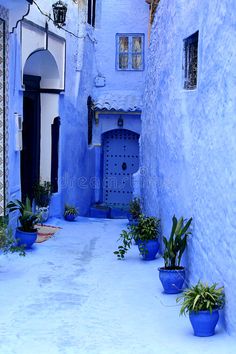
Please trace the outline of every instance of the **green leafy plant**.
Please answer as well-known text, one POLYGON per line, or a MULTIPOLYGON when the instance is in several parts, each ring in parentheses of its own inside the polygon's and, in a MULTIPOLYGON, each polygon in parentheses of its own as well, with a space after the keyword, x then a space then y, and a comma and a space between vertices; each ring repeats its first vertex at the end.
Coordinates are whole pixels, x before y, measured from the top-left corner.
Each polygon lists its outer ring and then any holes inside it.
POLYGON ((11 228, 10 230, 4 217, 0 217, 0 248, 3 253, 3 254, 12 253, 17 253, 21 256, 25 256, 25 251, 23 246, 16 246, 16 241, 12 234, 11 228))
POLYGON ((8 209, 10 213, 15 211, 19 211, 18 221, 19 221, 21 226, 18 228, 22 231, 27 232, 35 232, 35 224, 40 221, 40 214, 34 214, 32 211, 31 204, 29 199, 27 196, 25 204, 20 201, 21 200, 10 201, 7 205, 7 209, 8 209))
POLYGON ((134 198, 134 199, 130 201, 129 206, 129 211, 132 216, 133 219, 138 219, 141 214, 141 206, 140 199, 138 198, 134 198))
POLYGON ((76 208, 73 206, 66 204, 65 207, 64 212, 64 216, 69 215, 77 216, 78 214, 78 208, 76 208))
POLYGON ((212 310, 222 308, 224 305, 224 287, 218 287, 217 289, 218 284, 216 283, 209 285, 206 282, 205 284, 200 281, 197 284, 184 291, 176 300, 176 301, 182 305, 180 310, 180 314, 185 315, 189 312, 209 311, 212 312, 212 310))
MULTIPOLYGON (((127 230, 122 230, 120 237, 118 241, 122 241, 123 244, 119 246, 118 245, 118 250, 113 253, 117 256, 117 258, 120 260, 124 258, 127 251, 131 248, 133 236, 131 231, 130 230, 126 231, 127 230)), ((127 227, 130 228, 130 226, 127 227)))
POLYGON ((137 225, 130 225, 131 232, 133 236, 133 237, 136 241, 138 240, 143 241, 154 240, 158 238, 160 233, 159 227, 160 225, 160 219, 159 219, 155 217, 148 217, 141 214, 139 217, 137 225))
POLYGON ((163 256, 166 269, 176 269, 180 268, 181 259, 186 248, 187 242, 187 237, 192 233, 188 230, 192 221, 191 217, 187 222, 181 217, 178 221, 174 214, 172 221, 172 228, 171 233, 169 239, 163 236, 163 240, 165 248, 163 256))
POLYGON ((47 181, 45 181, 38 183, 34 184, 33 189, 33 196, 35 200, 36 205, 41 208, 42 207, 46 207, 50 204, 52 193, 52 185, 51 183, 47 181))
POLYGON ((155 240, 158 238, 159 234, 159 228, 160 220, 155 217, 147 217, 141 214, 138 220, 138 224, 136 225, 130 225, 129 224, 127 232, 126 230, 122 230, 120 237, 118 241, 122 241, 122 245, 119 246, 117 251, 114 252, 118 259, 123 259, 128 250, 130 249, 132 244, 132 240, 139 241, 144 241, 155 240))

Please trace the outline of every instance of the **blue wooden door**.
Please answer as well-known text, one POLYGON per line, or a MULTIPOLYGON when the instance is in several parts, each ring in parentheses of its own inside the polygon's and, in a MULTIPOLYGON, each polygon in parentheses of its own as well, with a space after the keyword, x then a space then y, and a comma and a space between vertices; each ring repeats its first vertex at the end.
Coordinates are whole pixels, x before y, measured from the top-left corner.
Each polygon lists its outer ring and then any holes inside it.
POLYGON ((103 154, 104 158, 103 169, 104 176, 103 181, 103 201, 110 206, 120 208, 127 207, 132 197, 132 192, 133 188, 132 183, 132 175, 139 169, 139 135, 128 130, 122 129, 117 129, 105 133, 103 137, 103 154))

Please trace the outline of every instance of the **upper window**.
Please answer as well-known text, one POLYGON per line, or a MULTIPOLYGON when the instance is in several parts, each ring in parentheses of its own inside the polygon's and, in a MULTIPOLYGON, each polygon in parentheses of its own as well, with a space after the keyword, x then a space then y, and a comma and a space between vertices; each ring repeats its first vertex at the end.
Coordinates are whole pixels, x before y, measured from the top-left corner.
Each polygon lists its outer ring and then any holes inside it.
POLYGON ((95 23, 96 7, 96 0, 88 0, 88 13, 87 20, 88 24, 93 25, 91 26, 95 27, 95 23))
POLYGON ((116 46, 117 50, 116 65, 117 70, 126 70, 139 71, 144 69, 144 34, 116 34, 116 46))
POLYGON ((184 61, 183 65, 184 73, 184 89, 190 89, 188 90, 195 89, 197 86, 197 82, 198 60, 198 32, 197 32, 192 35, 184 40, 184 61))

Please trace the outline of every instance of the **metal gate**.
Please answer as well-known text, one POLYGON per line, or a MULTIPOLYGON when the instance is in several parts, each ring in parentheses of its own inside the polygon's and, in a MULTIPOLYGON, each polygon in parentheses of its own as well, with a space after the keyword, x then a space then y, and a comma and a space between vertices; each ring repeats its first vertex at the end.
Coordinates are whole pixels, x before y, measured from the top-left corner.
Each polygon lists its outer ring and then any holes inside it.
POLYGON ((104 158, 103 169, 104 174, 103 177, 103 201, 108 205, 115 207, 122 208, 127 206, 132 198, 132 175, 139 169, 139 135, 128 130, 122 129, 117 129, 105 133, 103 137, 103 154, 104 158))

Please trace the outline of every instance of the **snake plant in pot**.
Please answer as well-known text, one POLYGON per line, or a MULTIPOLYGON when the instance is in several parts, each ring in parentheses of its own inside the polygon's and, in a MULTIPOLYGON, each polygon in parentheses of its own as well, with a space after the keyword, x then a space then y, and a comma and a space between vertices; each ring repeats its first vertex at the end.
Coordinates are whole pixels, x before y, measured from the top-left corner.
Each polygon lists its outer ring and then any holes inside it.
POLYGON ((176 300, 178 302, 182 304, 180 311, 181 315, 189 313, 189 318, 193 328, 194 334, 196 336, 204 337, 213 335, 219 318, 219 309, 223 308, 224 304, 224 287, 218 287, 217 282, 211 285, 205 284, 200 281, 197 284, 184 291, 176 300))
POLYGON ((192 233, 188 230, 192 222, 192 218, 186 221, 181 217, 178 221, 174 214, 172 221, 172 228, 171 233, 169 239, 163 236, 164 248, 164 252, 163 256, 165 265, 162 267, 158 268, 159 272, 159 277, 164 289, 164 293, 173 294, 181 292, 185 279, 185 268, 181 264, 181 260, 184 252, 186 248, 188 236, 192 233))
POLYGON ((21 224, 17 227, 15 235, 15 239, 17 240, 17 245, 19 246, 23 246, 27 249, 31 248, 31 247, 36 240, 37 238, 37 229, 35 228, 35 224, 41 220, 40 215, 41 214, 34 214, 32 211, 31 204, 29 198, 26 198, 26 202, 25 204, 20 201, 21 200, 10 201, 7 205, 7 209, 8 209, 10 213, 16 211, 20 212, 19 213, 18 218, 18 223, 21 224))

